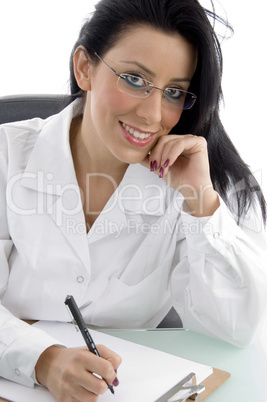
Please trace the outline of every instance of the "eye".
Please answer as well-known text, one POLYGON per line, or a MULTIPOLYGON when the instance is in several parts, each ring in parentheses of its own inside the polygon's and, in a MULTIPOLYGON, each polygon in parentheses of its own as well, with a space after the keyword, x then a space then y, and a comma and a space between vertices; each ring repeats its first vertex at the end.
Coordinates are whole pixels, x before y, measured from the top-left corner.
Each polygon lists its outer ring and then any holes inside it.
POLYGON ((127 84, 133 87, 140 88, 146 87, 147 85, 146 80, 138 75, 128 74, 124 73, 126 74, 121 74, 121 78, 123 78, 127 84))
POLYGON ((172 87, 174 88, 166 88, 164 94, 165 92, 165 96, 167 96, 171 98, 176 100, 180 99, 185 98, 186 93, 182 90, 178 88, 172 87))

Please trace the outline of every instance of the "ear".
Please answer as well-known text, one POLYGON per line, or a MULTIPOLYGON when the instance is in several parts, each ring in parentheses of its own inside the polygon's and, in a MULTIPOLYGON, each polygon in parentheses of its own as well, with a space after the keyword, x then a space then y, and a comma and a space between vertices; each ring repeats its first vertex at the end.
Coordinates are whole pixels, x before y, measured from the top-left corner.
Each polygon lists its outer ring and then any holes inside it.
POLYGON ((91 90, 91 68, 90 57, 87 51, 83 46, 79 46, 75 51, 73 58, 74 74, 77 82, 79 86, 82 90, 87 91, 91 90))

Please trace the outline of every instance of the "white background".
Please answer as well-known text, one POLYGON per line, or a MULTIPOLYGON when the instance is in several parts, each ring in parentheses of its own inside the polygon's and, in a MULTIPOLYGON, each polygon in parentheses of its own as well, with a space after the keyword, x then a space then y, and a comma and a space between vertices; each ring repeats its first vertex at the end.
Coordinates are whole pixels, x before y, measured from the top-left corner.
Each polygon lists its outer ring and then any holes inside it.
MULTIPOLYGON (((79 32, 82 22, 94 8, 95 0, 47 0, 42 2, 34 0, 0 0, 0 96, 15 94, 52 93, 67 93, 69 72, 68 67, 70 54, 79 32)), ((267 113, 267 85, 265 76, 267 69, 266 36, 266 25, 264 0, 254 0, 253 4, 248 0, 214 0, 217 12, 223 17, 227 16, 235 31, 234 37, 221 42, 224 59, 224 66, 223 85, 225 104, 221 108, 221 114, 222 120, 229 134, 244 160, 248 163, 262 185, 267 195, 267 170, 266 145, 267 133, 265 121, 267 113)), ((210 0, 201 0, 201 4, 210 8, 210 0)), ((218 26, 219 33, 225 33, 223 29, 218 26)))

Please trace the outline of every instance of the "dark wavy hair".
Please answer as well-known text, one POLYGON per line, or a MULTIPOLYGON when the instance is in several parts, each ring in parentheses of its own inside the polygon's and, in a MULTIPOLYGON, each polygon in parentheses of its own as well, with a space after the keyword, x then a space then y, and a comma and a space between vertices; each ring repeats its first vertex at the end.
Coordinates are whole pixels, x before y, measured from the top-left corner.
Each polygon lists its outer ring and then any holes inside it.
POLYGON ((183 112, 181 118, 176 126, 172 128, 171 133, 176 134, 192 134, 204 137, 207 141, 208 146, 211 177, 214 187, 229 206, 235 205, 233 210, 236 214, 237 222, 240 223, 240 219, 245 216, 254 201, 259 202, 264 222, 266 221, 266 203, 259 185, 248 166, 244 163, 229 137, 226 133, 219 117, 219 107, 222 96, 221 80, 222 74, 222 55, 219 41, 211 22, 218 21, 231 29, 227 22, 215 15, 213 4, 211 0, 213 12, 203 8, 197 0, 102 0, 96 5, 94 14, 84 23, 77 41, 73 49, 70 62, 70 80, 71 94, 75 97, 81 96, 82 92, 75 79, 73 67, 73 55, 77 47, 81 45, 86 48, 92 60, 96 65, 99 61, 93 52, 97 52, 102 57, 129 29, 139 25, 148 25, 169 34, 176 33, 180 34, 198 49, 198 63, 189 90, 197 95, 197 101, 193 108, 183 112))

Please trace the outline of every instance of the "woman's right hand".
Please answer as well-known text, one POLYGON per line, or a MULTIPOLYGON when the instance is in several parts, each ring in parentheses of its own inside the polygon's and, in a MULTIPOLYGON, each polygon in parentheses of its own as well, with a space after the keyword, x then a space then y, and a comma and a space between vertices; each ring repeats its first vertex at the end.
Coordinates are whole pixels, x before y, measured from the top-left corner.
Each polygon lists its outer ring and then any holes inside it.
POLYGON ((86 348, 68 348, 56 346, 51 346, 42 353, 38 360, 35 368, 37 381, 48 389, 56 398, 59 402, 74 402, 79 401, 94 402, 98 400, 98 395, 104 394, 108 388, 107 384, 116 386, 118 383, 116 371, 121 362, 121 357, 109 349, 102 345, 97 346, 101 357, 96 356, 86 348), (102 379, 92 373, 99 375, 102 379))

